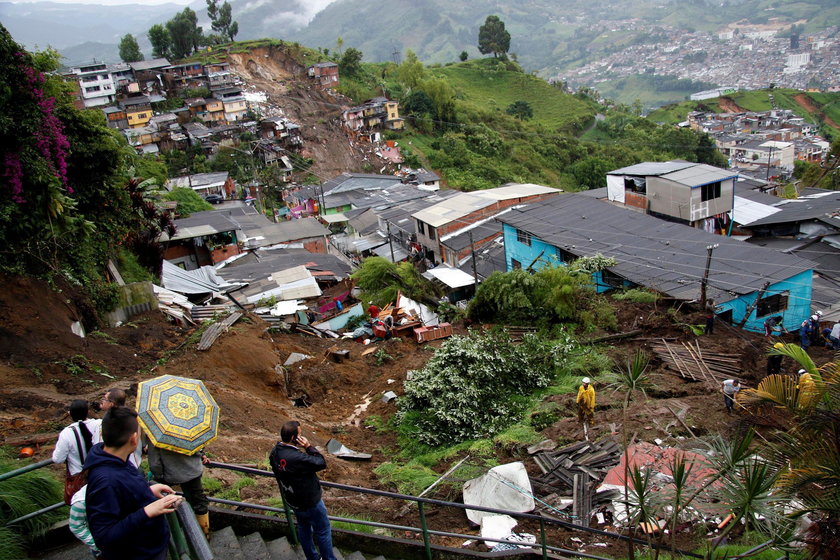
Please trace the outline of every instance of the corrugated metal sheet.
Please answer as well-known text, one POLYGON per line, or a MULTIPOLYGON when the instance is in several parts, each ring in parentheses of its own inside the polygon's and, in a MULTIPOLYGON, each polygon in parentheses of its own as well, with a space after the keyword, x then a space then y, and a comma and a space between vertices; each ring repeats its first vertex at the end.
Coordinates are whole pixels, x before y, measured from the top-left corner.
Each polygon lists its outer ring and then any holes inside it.
POLYGON ((476 211, 494 204, 499 201, 528 197, 537 195, 562 192, 554 188, 531 184, 516 184, 493 189, 489 189, 461 194, 415 213, 411 216, 434 227, 438 227, 468 215, 476 211))
POLYGON ((737 224, 746 225, 781 211, 779 208, 756 202, 740 196, 734 196, 734 202, 733 219, 737 224))
POLYGON ((622 175, 645 176, 659 176, 692 166, 697 165, 693 163, 682 161, 671 161, 667 162, 644 162, 615 170, 608 173, 608 175, 622 175))
POLYGON ((694 164, 690 167, 687 167, 683 169, 662 175, 662 178, 676 182, 689 187, 699 187, 699 186, 729 179, 733 179, 737 177, 737 173, 702 164, 694 164))

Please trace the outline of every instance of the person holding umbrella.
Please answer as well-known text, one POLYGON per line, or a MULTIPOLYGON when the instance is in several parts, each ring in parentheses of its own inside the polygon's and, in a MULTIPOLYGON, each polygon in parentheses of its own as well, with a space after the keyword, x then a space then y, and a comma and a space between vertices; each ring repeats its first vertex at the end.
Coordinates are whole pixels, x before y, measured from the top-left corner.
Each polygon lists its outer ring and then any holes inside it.
POLYGON ((150 469, 155 479, 166 484, 180 485, 183 492, 205 534, 209 534, 208 500, 203 490, 202 479, 204 464, 209 462, 203 455, 203 448, 217 437, 219 408, 202 381, 167 375, 139 383, 137 405, 140 424, 149 443, 148 456, 150 469))
POLYGON ((148 450, 148 465, 155 481, 172 486, 180 486, 185 498, 194 511, 197 520, 205 535, 209 536, 210 529, 209 522, 209 502, 203 490, 202 477, 204 466, 209 461, 202 450, 194 455, 188 455, 149 445, 148 450))

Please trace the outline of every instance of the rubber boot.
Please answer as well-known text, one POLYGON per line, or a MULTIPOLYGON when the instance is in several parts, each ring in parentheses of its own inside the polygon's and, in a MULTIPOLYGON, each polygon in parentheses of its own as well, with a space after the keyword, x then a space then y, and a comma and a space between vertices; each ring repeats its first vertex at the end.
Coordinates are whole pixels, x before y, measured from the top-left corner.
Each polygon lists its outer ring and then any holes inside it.
POLYGON ((205 537, 209 537, 210 532, 209 519, 209 512, 204 514, 196 515, 196 518, 200 527, 201 527, 205 535, 205 537))

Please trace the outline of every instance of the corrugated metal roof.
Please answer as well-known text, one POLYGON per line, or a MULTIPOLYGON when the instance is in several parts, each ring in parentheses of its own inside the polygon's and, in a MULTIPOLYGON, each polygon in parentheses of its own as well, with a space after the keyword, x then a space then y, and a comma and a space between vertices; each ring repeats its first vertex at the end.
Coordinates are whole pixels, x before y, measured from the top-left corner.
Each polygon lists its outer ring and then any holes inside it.
POLYGON ((776 207, 782 211, 752 223, 751 227, 774 224, 799 222, 809 220, 818 219, 834 226, 840 228, 840 192, 830 192, 814 198, 801 198, 793 200, 780 200, 776 207))
POLYGON ((422 275, 428 278, 431 276, 451 288, 457 288, 475 284, 473 276, 462 271, 456 268, 452 268, 447 265, 443 264, 435 268, 429 270, 422 275))
POLYGON ((358 174, 348 173, 344 173, 323 183, 323 191, 325 195, 342 193, 357 190, 381 190, 401 183, 400 179, 392 175, 358 174))
POLYGON ((562 192, 558 189, 532 184, 517 184, 497 188, 463 193, 413 214, 412 217, 434 227, 438 227, 463 217, 494 204, 499 201, 522 198, 544 194, 562 192))
POLYGON ((686 186, 695 187, 737 177, 737 172, 733 172, 703 164, 694 164, 691 166, 671 173, 663 174, 662 178, 679 183, 686 186))
POLYGON ((693 163, 682 161, 670 161, 666 162, 645 162, 618 169, 607 173, 609 175, 623 175, 646 176, 659 176, 692 166, 697 165, 693 163))
POLYGON ((599 254, 617 259, 617 264, 611 270, 634 283, 646 286, 679 299, 695 299, 699 294, 699 283, 702 278, 708 245, 719 244, 713 254, 709 280, 709 296, 719 302, 730 300, 734 294, 746 294, 758 290, 765 281, 777 282, 814 268, 812 263, 799 258, 752 246, 727 238, 634 212, 627 211, 585 196, 566 194, 520 209, 515 209, 498 219, 579 257, 599 254))
POLYGON ((408 254, 403 247, 393 242, 393 249, 394 259, 391 258, 391 248, 390 244, 386 243, 378 247, 372 249, 373 253, 380 257, 392 262, 399 262, 407 258, 408 254))
POLYGON ((169 239, 165 233, 161 235, 161 240, 175 240, 192 238, 206 236, 228 231, 235 231, 239 229, 236 223, 220 213, 211 211, 193 213, 190 217, 176 220, 174 222, 177 229, 175 234, 169 239))
POLYGON ((775 207, 764 204, 736 195, 734 199, 733 220, 737 223, 743 225, 748 225, 756 221, 781 211, 780 209, 775 207))

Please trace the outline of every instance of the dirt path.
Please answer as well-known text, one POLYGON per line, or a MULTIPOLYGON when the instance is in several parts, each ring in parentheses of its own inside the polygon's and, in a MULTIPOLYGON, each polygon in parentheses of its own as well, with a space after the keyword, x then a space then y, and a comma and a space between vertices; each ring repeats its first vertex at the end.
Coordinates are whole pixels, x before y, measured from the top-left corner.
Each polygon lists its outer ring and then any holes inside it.
POLYGON ((794 96, 794 100, 810 114, 815 116, 820 120, 833 128, 840 130, 840 126, 823 112, 821 108, 814 103, 805 93, 801 93, 794 96))

